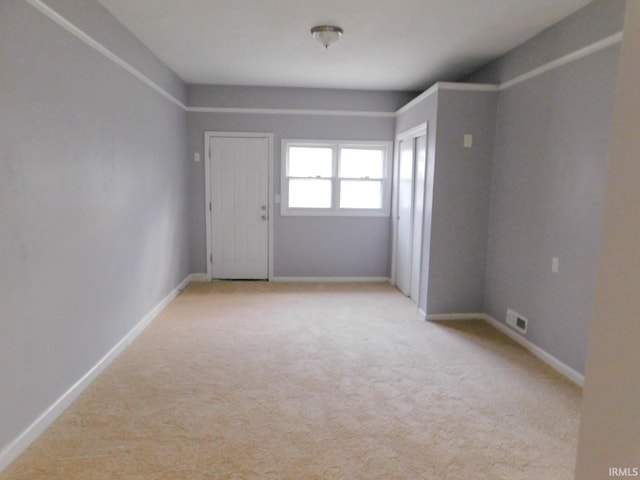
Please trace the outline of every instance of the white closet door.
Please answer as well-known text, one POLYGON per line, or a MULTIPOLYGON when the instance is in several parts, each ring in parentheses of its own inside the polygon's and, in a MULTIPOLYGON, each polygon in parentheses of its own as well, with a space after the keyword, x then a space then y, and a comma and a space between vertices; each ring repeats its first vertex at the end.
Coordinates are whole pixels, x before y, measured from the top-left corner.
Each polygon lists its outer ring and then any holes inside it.
POLYGON ((413 228, 413 201, 414 155, 414 138, 400 141, 400 149, 398 175, 398 211, 396 277, 396 287, 408 297, 411 293, 412 248, 413 238, 412 232, 413 228))

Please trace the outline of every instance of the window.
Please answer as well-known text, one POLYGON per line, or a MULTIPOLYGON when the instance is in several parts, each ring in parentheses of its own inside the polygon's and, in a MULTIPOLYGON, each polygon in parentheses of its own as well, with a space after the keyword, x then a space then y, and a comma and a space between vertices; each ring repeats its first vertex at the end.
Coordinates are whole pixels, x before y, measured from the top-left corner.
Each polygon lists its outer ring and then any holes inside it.
POLYGON ((323 141, 282 140, 282 178, 281 215, 318 215, 385 216, 389 215, 390 194, 390 156, 391 144, 387 142, 358 142, 348 143, 323 141))

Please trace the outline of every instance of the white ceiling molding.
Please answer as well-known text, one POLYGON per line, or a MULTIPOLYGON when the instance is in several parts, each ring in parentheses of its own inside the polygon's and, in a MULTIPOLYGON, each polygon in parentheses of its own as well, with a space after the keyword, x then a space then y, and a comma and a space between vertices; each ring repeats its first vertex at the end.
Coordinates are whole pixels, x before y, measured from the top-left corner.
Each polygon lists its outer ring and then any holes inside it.
POLYGON ((123 69, 167 99, 181 108, 186 110, 186 105, 172 95, 148 77, 86 33, 77 27, 46 4, 40 0, 26 0, 30 5, 42 13, 70 33, 123 69))
POLYGON ((348 110, 323 110, 301 109, 254 108, 236 107, 186 107, 187 111, 191 112, 208 113, 241 114, 260 114, 283 115, 300 115, 323 116, 339 116, 362 117, 374 117, 387 118, 396 116, 396 112, 380 112, 370 111, 348 110))
POLYGON ((145 45, 188 84, 329 88, 368 90, 420 91, 437 81, 458 79, 515 47, 588 4, 592 0, 428 0, 399 0, 373 3, 369 0, 324 0, 320 2, 305 0, 244 0, 240 2, 200 0, 165 1, 151 0, 97 0, 145 45), (339 25, 346 32, 339 41, 328 49, 320 48, 309 32, 314 25, 339 25))
POLYGON ((395 112, 384 112, 349 110, 325 110, 229 107, 207 107, 187 106, 148 77, 55 11, 41 0, 26 0, 26 2, 52 20, 61 27, 145 84, 168 100, 187 112, 204 113, 244 114, 299 115, 367 117, 391 118, 406 112, 439 90, 466 91, 491 91, 495 92, 504 90, 560 67, 620 43, 622 39, 622 32, 616 33, 545 64, 503 83, 498 85, 449 82, 438 82, 395 112))
POLYGON ((499 85, 498 90, 504 90, 559 67, 563 66, 592 54, 596 53, 607 48, 621 43, 623 35, 622 31, 595 42, 587 46, 545 64, 530 71, 516 77, 499 85))

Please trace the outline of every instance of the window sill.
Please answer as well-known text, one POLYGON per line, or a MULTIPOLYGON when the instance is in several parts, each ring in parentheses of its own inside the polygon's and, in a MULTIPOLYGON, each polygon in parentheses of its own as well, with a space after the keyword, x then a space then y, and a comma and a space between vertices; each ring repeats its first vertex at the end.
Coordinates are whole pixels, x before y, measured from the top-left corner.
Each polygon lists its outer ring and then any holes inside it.
POLYGON ((390 211, 378 210, 347 210, 349 209, 339 210, 299 209, 286 209, 282 208, 280 212, 281 216, 294 216, 317 217, 390 217, 390 211))

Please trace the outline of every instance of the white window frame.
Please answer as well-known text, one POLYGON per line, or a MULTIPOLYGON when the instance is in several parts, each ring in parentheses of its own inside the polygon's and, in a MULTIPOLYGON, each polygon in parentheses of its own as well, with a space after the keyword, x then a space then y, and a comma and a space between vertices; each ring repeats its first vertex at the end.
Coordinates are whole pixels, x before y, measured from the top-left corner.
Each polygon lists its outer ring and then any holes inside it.
POLYGON ((382 217, 390 215, 391 196, 392 164, 393 142, 383 141, 354 141, 332 140, 282 139, 281 144, 281 182, 280 187, 281 193, 280 212, 282 216, 361 216, 382 217), (333 153, 333 164, 331 181, 332 185, 332 206, 328 208, 288 208, 288 183, 287 168, 289 147, 293 146, 302 147, 320 147, 331 148, 333 153), (376 209, 339 208, 339 189, 340 179, 338 171, 340 148, 378 148, 383 150, 383 176, 380 180, 382 184, 382 208, 376 209))

